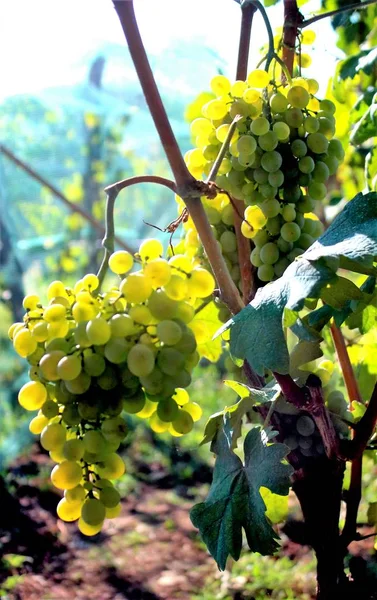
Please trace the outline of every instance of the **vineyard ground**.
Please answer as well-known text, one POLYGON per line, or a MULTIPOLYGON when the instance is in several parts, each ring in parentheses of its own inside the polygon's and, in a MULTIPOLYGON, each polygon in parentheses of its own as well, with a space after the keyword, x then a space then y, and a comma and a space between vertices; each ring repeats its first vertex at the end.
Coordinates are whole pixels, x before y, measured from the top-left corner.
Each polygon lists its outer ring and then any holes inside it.
MULTIPOLYGON (((121 516, 105 524, 103 532, 93 538, 85 538, 78 532, 76 524, 67 524, 57 519, 55 511, 59 497, 48 485, 49 459, 36 448, 26 456, 18 458, 9 471, 7 479, 12 483, 14 495, 19 501, 10 507, 0 522, 0 541, 3 557, 0 567, 0 597, 10 600, 188 600, 296 599, 309 600, 314 599, 315 584, 313 572, 314 558, 308 547, 292 541, 283 533, 282 549, 276 557, 260 557, 245 554, 240 564, 234 566, 232 576, 227 572, 220 574, 198 538, 189 518, 189 511, 194 501, 194 495, 204 495, 204 488, 195 490, 182 483, 171 486, 162 465, 154 465, 155 476, 148 479, 153 483, 140 482, 123 500, 121 516)), ((352 550, 367 557, 374 541, 366 540, 352 550)), ((291 514, 297 516, 298 508, 292 496, 291 514)), ((300 535, 300 529, 293 526, 294 538, 300 535)))

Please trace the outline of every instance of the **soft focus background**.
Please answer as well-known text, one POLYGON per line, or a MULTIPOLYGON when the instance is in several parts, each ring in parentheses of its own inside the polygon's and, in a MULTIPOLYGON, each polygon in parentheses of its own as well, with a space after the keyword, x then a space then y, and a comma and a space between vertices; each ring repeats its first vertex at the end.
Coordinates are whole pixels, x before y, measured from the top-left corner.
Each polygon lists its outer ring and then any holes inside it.
MULTIPOLYGON (((226 368, 205 363, 199 365, 191 389, 192 399, 202 405, 205 415, 194 431, 179 442, 163 436, 158 439, 139 421, 130 420, 131 433, 123 449, 128 471, 119 484, 125 499, 121 517, 110 522, 96 540, 85 540, 72 525, 63 524, 54 514, 59 495, 49 484, 50 461, 28 431, 28 417, 17 405, 17 391, 28 378, 24 362, 15 355, 6 333, 11 322, 22 319, 22 297, 27 293, 44 290, 50 280, 63 278, 69 285, 84 273, 98 270, 101 236, 89 222, 69 208, 5 154, 0 154, 0 206, 1 265, 0 284, 0 519, 0 597, 30 600, 77 598, 151 600, 180 598, 205 600, 236 598, 310 599, 314 591, 313 558, 307 547, 300 546, 299 531, 294 542, 283 534, 283 549, 279 559, 246 554, 231 573, 219 574, 189 522, 188 511, 194 499, 201 497, 211 481, 211 456, 207 446, 199 447, 205 419, 237 398, 233 392, 220 384, 226 368)), ((61 2, 20 0, 0 3, 0 54, 2 58, 0 93, 0 140, 10 151, 98 221, 104 222, 104 186, 125 177, 141 174, 171 175, 147 110, 111 0, 68 0, 61 2)), ((169 117, 183 151, 190 147, 189 131, 184 119, 185 106, 201 91, 207 89, 210 78, 219 71, 231 77, 235 70, 240 10, 232 0, 195 0, 185 3, 174 0, 137 0, 136 10, 140 28, 169 117)), ((144 185, 122 192, 116 206, 116 233, 133 249, 146 236, 160 237, 167 246, 169 238, 144 222, 163 228, 177 215, 173 196, 163 188, 144 185)), ((314 64, 307 72, 319 80, 323 91, 340 53, 329 21, 322 21, 314 27, 318 38, 311 52, 314 64)), ((263 21, 257 14, 253 25, 250 67, 260 60, 260 48, 267 43, 263 21)), ((280 2, 268 11, 274 29, 283 22, 280 2)), ((319 2, 311 1, 304 6, 306 16, 319 8, 319 2)), ((292 517, 298 514, 292 500, 292 517)))

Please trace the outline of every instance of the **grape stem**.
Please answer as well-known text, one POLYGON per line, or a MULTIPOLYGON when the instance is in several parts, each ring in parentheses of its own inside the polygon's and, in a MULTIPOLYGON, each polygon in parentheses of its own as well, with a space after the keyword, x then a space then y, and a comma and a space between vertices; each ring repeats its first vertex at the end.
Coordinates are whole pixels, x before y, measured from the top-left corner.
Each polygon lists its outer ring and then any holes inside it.
MULTIPOLYGON (((283 50, 282 59, 291 77, 292 76, 296 45, 297 33, 298 29, 302 22, 303 18, 299 10, 298 9, 296 0, 284 0, 284 15, 283 38, 283 50)), ((282 80, 284 82, 286 76, 284 70, 282 80)))
POLYGON ((274 57, 275 53, 274 48, 274 38, 272 28, 266 11, 262 3, 258 0, 242 0, 240 3, 242 9, 244 9, 249 5, 253 6, 260 11, 266 27, 269 43, 269 48, 266 59, 265 69, 267 73, 271 62, 274 57))
MULTIPOLYGON (((341 537, 345 550, 348 545, 354 538, 356 534, 357 522, 357 516, 361 498, 362 474, 362 453, 352 459, 351 466, 350 484, 347 496, 347 505, 345 523, 341 537)), ((362 402, 361 395, 347 350, 343 334, 338 326, 333 322, 330 327, 332 337, 343 375, 348 394, 350 406, 350 410, 352 410, 352 400, 362 402)), ((353 431, 353 439, 355 439, 358 425, 356 425, 353 431)))
POLYGON ((206 180, 206 183, 214 182, 222 162, 228 149, 234 132, 236 128, 237 122, 243 117, 240 115, 236 115, 229 127, 226 138, 225 139, 218 154, 209 174, 206 180))
POLYGON ((99 292, 108 269, 108 265, 109 259, 114 250, 115 227, 114 224, 114 207, 115 201, 119 193, 116 188, 114 188, 107 191, 106 211, 105 224, 106 222, 105 235, 102 241, 102 246, 104 249, 104 254, 97 276, 99 280, 99 285, 96 291, 99 292))
POLYGON ((124 189, 130 186, 135 185, 141 183, 150 183, 162 185, 168 188, 175 193, 177 193, 177 187, 174 181, 168 179, 163 177, 152 175, 144 175, 140 176, 136 176, 127 178, 114 183, 106 187, 104 190, 107 194, 113 190, 115 190, 117 194, 124 189))
MULTIPOLYGON (((221 292, 221 297, 232 313, 237 313, 244 308, 244 304, 230 274, 218 244, 213 235, 211 227, 199 196, 211 192, 209 185, 195 180, 188 170, 181 154, 160 96, 139 31, 135 15, 133 1, 112 0, 127 41, 129 49, 145 98, 175 179, 178 194, 184 201, 196 228, 221 292)), ((213 189, 214 194, 218 193, 213 189)))
MULTIPOLYGON (((0 143, 0 151, 10 160, 24 171, 32 178, 44 187, 48 189, 55 196, 71 211, 77 213, 89 223, 103 236, 105 232, 105 229, 101 223, 92 217, 93 216, 78 205, 72 202, 57 188, 49 182, 46 179, 18 157, 10 150, 0 143)), ((124 241, 119 238, 115 238, 118 245, 129 252, 134 252, 134 250, 127 245, 124 241)))
POLYGON ((309 26, 318 21, 325 18, 331 17, 344 12, 349 12, 354 10, 358 10, 377 3, 377 0, 367 0, 363 2, 359 2, 323 13, 321 13, 303 21, 300 26, 300 29, 309 26))
MULTIPOLYGON (((237 242, 237 250, 241 277, 243 301, 249 303, 256 294, 255 269, 250 261, 251 244, 249 239, 245 238, 242 233, 241 228, 243 219, 244 203, 230 196, 233 208, 234 220, 234 225, 237 242)), ((254 14, 258 8, 255 4, 244 2, 241 6, 242 13, 236 73, 236 80, 240 80, 247 81, 248 61, 250 49, 251 30, 253 21, 254 14)))

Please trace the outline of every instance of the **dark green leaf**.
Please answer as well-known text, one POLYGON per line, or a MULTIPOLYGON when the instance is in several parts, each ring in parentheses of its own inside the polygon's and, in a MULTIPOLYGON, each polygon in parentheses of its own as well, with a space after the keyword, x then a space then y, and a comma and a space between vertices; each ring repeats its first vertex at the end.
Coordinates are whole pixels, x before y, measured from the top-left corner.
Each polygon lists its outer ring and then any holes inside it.
POLYGON ((326 304, 338 310, 342 309, 351 299, 357 300, 362 297, 362 293, 358 287, 351 281, 342 277, 338 277, 335 281, 329 283, 321 292, 321 298, 324 302, 326 304))
POLYGON ((365 56, 369 54, 369 51, 365 50, 356 55, 348 57, 346 60, 341 61, 338 72, 338 76, 343 80, 349 78, 353 79, 357 73, 359 68, 360 60, 362 60, 365 56))
POLYGON ((373 189, 373 181, 377 174, 377 147, 374 146, 371 150, 367 155, 365 162, 365 177, 369 189, 373 189))
POLYGON ((244 529, 250 550, 264 555, 274 553, 278 547, 277 541, 278 537, 266 517, 266 506, 259 491, 262 486, 279 495, 286 496, 289 490, 292 468, 282 462, 290 450, 283 444, 267 444, 266 434, 259 428, 254 428, 247 434, 244 445, 245 465, 231 449, 227 432, 223 430, 219 432, 216 447, 217 456, 212 483, 208 497, 205 502, 195 505, 191 512, 191 520, 199 530, 210 552, 216 561, 220 570, 224 570, 228 556, 238 560, 242 547, 242 529, 244 529))
POLYGON ((282 277, 260 289, 252 302, 226 324, 223 329, 231 326, 230 346, 232 354, 240 358, 247 359, 252 368, 259 374, 263 374, 266 368, 281 373, 289 373, 289 356, 282 325, 284 308, 294 311, 301 310, 306 298, 317 298, 328 284, 339 280, 334 271, 341 259, 347 259, 349 265, 372 260, 377 254, 377 194, 373 192, 365 195, 358 194, 335 219, 329 228, 305 253, 289 266, 282 277))

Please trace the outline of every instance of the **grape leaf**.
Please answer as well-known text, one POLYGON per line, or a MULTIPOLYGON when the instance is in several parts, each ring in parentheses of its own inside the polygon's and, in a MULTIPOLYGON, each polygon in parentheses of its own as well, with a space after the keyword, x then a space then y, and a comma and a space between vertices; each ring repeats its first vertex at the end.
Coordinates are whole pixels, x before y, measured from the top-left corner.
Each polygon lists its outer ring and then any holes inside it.
POLYGON ((353 79, 357 73, 360 68, 360 62, 368 57, 370 52, 367 50, 363 50, 358 54, 347 58, 340 63, 338 71, 338 76, 343 80, 350 78, 353 79))
POLYGON ((289 356, 282 323, 285 308, 295 311, 303 309, 305 299, 321 297, 321 292, 329 284, 339 280, 335 272, 341 263, 341 259, 347 259, 348 268, 358 268, 358 264, 373 263, 373 257, 377 255, 377 194, 372 192, 365 195, 359 193, 334 220, 331 226, 307 251, 289 266, 281 278, 259 289, 253 301, 223 326, 220 332, 231 326, 230 347, 232 355, 248 360, 251 367, 259 374, 263 375, 266 368, 281 373, 289 373, 289 356))
POLYGON ((238 402, 228 407, 225 407, 224 410, 211 415, 205 426, 204 437, 200 445, 210 442, 216 437, 217 433, 222 427, 224 423, 224 419, 228 420, 233 432, 232 437, 231 447, 236 447, 237 441, 241 434, 242 419, 247 413, 251 411, 254 405, 264 403, 271 402, 280 394, 280 389, 271 388, 257 389, 252 388, 244 384, 228 380, 223 383, 239 394, 241 398, 238 402))
POLYGON ((216 441, 216 450, 217 456, 212 483, 209 494, 205 502, 195 505, 191 511, 190 516, 194 526, 198 528, 209 551, 216 561, 220 570, 224 570, 229 555, 238 560, 242 547, 242 529, 244 529, 250 550, 264 555, 273 553, 278 547, 278 537, 266 517, 266 506, 261 495, 260 488, 265 487, 275 494, 286 496, 289 491, 291 475, 293 471, 291 465, 281 463, 289 452, 288 447, 280 443, 267 445, 266 437, 260 428, 253 428, 247 435, 244 443, 245 465, 232 450, 225 430, 220 431, 216 441))
POLYGON ((210 302, 195 315, 194 319, 190 322, 189 326, 195 334, 196 338, 199 340, 197 350, 200 356, 206 358, 212 362, 217 362, 221 355, 222 349, 221 338, 215 339, 212 337, 218 329, 221 323, 218 317, 218 308, 214 302, 210 302))
POLYGON ((373 189, 373 181, 377 173, 377 149, 375 145, 367 155, 365 161, 365 177, 369 189, 373 189))

